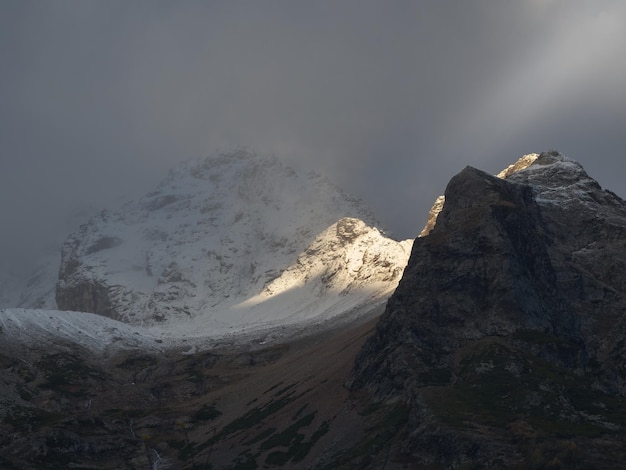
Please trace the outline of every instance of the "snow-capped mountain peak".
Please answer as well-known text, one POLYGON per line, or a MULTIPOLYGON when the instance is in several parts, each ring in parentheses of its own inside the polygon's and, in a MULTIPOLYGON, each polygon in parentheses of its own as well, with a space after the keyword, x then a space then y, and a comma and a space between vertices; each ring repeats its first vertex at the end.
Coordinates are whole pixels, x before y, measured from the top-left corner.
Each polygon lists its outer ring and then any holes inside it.
MULTIPOLYGON (((318 289, 321 285, 309 282, 320 270, 319 283, 335 277, 325 288, 332 290, 338 288, 345 296, 351 286, 368 286, 369 292, 387 295, 395 286, 411 249, 381 235, 369 210, 317 173, 295 171, 276 158, 267 158, 240 151, 186 163, 174 169, 156 189, 139 200, 127 203, 120 210, 102 212, 69 237, 64 246, 57 292, 59 309, 93 312, 136 325, 170 325, 193 320, 198 329, 216 331, 290 316, 308 318, 319 313, 318 302, 309 299, 312 286, 318 289), (243 312, 242 307, 258 303, 250 300, 279 289, 280 283, 297 272, 306 284, 306 301, 300 300, 300 305, 308 305, 306 315, 292 304, 274 307, 274 312, 243 312), (372 286, 381 279, 361 269, 372 252, 387 260, 387 284, 372 286), (308 270, 300 271, 303 262, 308 264, 308 270), (382 252, 391 249, 389 257, 382 252)), ((327 301, 322 309, 330 308, 327 301)))

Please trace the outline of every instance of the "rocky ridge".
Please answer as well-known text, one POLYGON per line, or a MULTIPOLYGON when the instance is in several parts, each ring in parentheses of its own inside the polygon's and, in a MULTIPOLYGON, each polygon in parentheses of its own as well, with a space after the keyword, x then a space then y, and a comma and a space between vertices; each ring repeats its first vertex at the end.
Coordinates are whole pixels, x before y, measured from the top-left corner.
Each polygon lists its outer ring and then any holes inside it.
MULTIPOLYGON (((533 153, 522 156, 518 161, 517 161, 506 168, 496 175, 499 178, 506 178, 511 175, 530 166, 539 156, 539 154, 533 153)), ((439 214, 442 210, 445 202, 445 196, 442 195, 437 197, 429 212, 428 220, 425 226, 422 230, 419 235, 421 237, 428 235, 435 225, 439 214)))
POLYGON ((319 235, 299 256, 295 263, 284 271, 280 276, 265 287, 261 295, 270 296, 294 286, 301 286, 315 279, 321 294, 335 292, 344 295, 355 289, 367 288, 387 290, 390 285, 397 284, 403 270, 402 262, 406 262, 413 241, 407 240, 399 243, 402 249, 398 250, 398 243, 385 237, 378 229, 366 225, 363 221, 353 218, 342 218, 319 235))
POLYGON ((422 465, 440 465, 448 469, 468 464, 498 468, 525 467, 538 461, 573 462, 571 469, 587 465, 609 468, 617 462, 621 440, 626 434, 626 270, 626 203, 587 175, 578 163, 553 151, 519 163, 503 180, 468 166, 451 180, 445 192, 445 203, 430 234, 416 240, 407 268, 376 329, 359 354, 348 386, 353 390, 367 390, 385 402, 402 401, 410 406, 408 426, 400 454, 422 465), (547 446, 535 457, 528 451, 541 435, 547 446))

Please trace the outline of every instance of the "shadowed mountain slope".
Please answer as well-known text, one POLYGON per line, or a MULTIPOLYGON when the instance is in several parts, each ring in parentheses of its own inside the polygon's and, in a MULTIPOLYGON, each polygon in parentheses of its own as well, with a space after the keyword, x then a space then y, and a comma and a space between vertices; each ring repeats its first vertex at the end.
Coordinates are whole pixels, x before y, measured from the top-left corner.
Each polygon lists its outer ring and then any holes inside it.
POLYGON ((621 456, 621 442, 626 432, 626 203, 591 179, 579 164, 553 151, 542 154, 530 165, 501 179, 470 167, 453 177, 446 190, 445 203, 430 234, 416 240, 404 275, 375 331, 359 354, 349 386, 354 390, 368 390, 384 401, 398 400, 410 404, 409 424, 401 453, 417 462, 455 468, 461 464, 502 467, 532 464, 528 448, 545 440, 549 446, 538 459, 574 459, 576 465, 613 466, 621 456))

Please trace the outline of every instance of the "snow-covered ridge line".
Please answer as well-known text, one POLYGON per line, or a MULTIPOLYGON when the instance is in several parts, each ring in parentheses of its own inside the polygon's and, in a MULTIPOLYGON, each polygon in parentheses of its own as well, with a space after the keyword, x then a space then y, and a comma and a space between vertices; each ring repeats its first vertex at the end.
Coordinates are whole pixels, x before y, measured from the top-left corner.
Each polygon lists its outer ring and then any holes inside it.
POLYGON ((60 347, 64 345, 79 346, 102 355, 108 352, 125 349, 160 350, 164 345, 162 340, 144 329, 135 327, 101 316, 88 313, 51 310, 16 309, 0 309, 0 340, 4 343, 16 341, 21 344, 44 350, 53 347, 60 347))
POLYGON ((208 350, 237 348, 256 349, 325 331, 346 325, 362 322, 382 313, 386 300, 385 296, 374 295, 370 297, 365 296, 360 302, 354 302, 354 298, 333 304, 329 302, 333 309, 323 316, 292 322, 268 322, 232 328, 208 335, 206 330, 198 329, 194 323, 182 324, 179 329, 169 330, 158 327, 147 328, 134 326, 95 314, 83 312, 13 308, 0 310, 0 343, 14 351, 41 351, 53 354, 59 351, 74 351, 79 348, 94 354, 100 359, 105 359, 118 353, 131 351, 164 353, 171 352, 186 355, 208 350))

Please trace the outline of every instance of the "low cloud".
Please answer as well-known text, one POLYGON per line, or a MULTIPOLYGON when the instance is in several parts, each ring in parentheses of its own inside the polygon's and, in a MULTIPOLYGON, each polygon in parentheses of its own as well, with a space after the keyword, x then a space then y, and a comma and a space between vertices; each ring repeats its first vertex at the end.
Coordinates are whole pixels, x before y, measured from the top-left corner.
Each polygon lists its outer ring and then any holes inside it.
POLYGON ((108 205, 146 190, 180 160, 204 156, 217 150, 243 146, 317 169, 373 207, 387 229, 404 238, 418 234, 434 197, 443 191, 447 180, 467 164, 495 173, 525 153, 555 148, 580 161, 601 184, 623 195, 626 112, 626 66, 619 51, 626 45, 626 8, 618 1, 537 0, 530 2, 390 2, 234 2, 88 1, 59 0, 54 2, 7 1, 0 4, 0 53, 3 58, 3 73, 0 77, 0 208, 4 223, 1 259, 33 252, 53 233, 64 234, 66 218, 78 207, 108 205))

